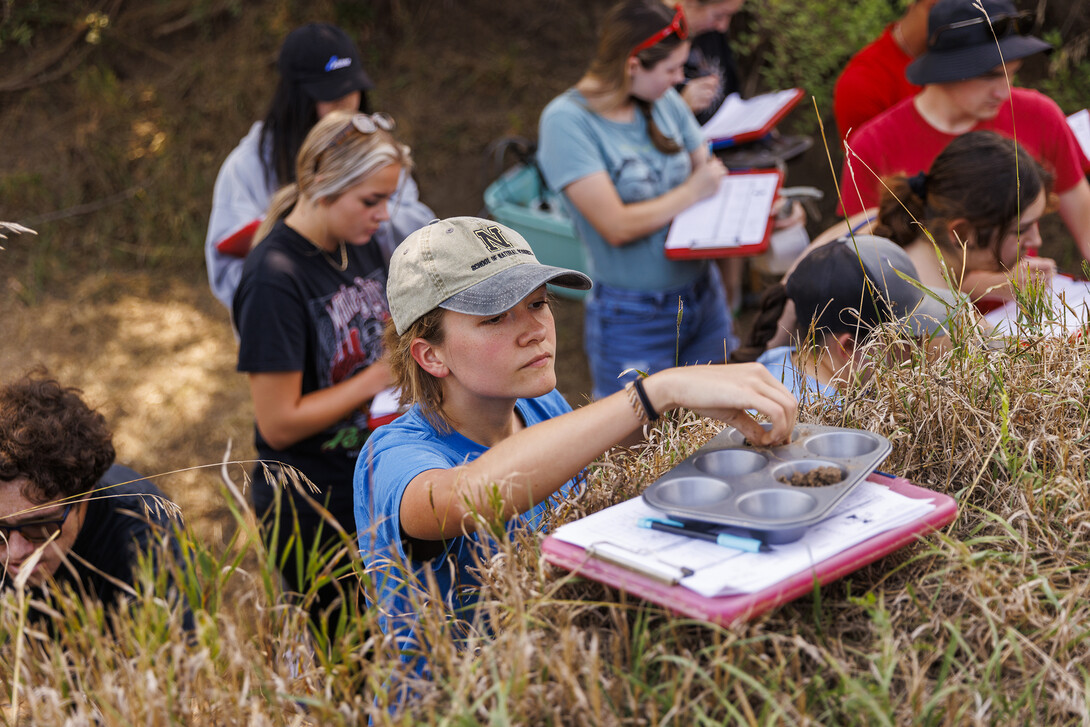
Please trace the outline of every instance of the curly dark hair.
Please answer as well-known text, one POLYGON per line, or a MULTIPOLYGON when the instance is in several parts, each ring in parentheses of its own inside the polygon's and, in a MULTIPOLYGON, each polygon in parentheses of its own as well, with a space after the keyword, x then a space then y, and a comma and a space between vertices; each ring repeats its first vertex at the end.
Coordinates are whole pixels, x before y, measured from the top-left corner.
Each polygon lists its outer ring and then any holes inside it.
POLYGON ((29 492, 24 489, 23 495, 28 499, 49 501, 90 492, 113 462, 115 455, 111 432, 103 415, 91 409, 80 397, 80 390, 63 386, 43 370, 36 370, 13 382, 0 386, 0 481, 11 481, 23 476, 27 479, 29 492))

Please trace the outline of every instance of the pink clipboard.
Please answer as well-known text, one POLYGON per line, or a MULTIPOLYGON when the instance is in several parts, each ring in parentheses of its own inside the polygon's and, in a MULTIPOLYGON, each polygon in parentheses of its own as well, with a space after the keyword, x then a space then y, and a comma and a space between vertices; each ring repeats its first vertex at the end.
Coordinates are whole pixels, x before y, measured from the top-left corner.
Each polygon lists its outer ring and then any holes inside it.
POLYGON ((543 541, 542 551, 547 561, 589 579, 604 583, 685 616, 722 625, 745 621, 813 591, 815 585, 825 585, 861 568, 952 522, 957 514, 956 502, 950 496, 919 487, 905 479, 874 473, 868 479, 906 497, 932 500, 935 508, 919 519, 875 536, 817 564, 811 571, 801 572, 765 589, 752 593, 708 598, 679 585, 667 585, 648 576, 590 556, 583 548, 549 537, 543 541))

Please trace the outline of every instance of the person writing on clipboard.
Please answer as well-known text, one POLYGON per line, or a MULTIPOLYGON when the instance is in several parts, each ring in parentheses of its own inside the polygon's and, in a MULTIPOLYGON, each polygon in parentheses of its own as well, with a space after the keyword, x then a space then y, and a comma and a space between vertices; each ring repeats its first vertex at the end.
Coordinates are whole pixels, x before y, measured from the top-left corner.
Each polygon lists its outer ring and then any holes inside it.
POLYGON ((548 185, 562 193, 565 206, 586 249, 595 286, 586 301, 585 344, 592 374, 594 399, 619 391, 638 371, 655 372, 680 364, 722 362, 737 343, 718 270, 707 260, 667 260, 663 251, 671 220, 691 205, 716 193, 727 170, 710 154, 694 116, 673 87, 684 79, 682 69, 689 52, 688 29, 682 11, 670 9, 659 0, 625 0, 609 10, 602 25, 597 55, 579 82, 547 105, 540 120, 538 161, 548 185))
MULTIPOLYGON (((684 66, 685 82, 676 87, 702 127, 707 124, 730 95, 742 93, 742 80, 729 37, 729 31, 733 18, 743 10, 744 0, 682 0, 679 4, 688 22, 691 48, 684 66)), ((774 130, 760 139, 716 153, 729 169, 783 169, 785 163, 806 151, 812 144, 812 139, 804 136, 783 136, 774 130)), ((775 224, 776 235, 772 239, 773 251, 760 259, 759 269, 776 272, 803 250, 809 239, 804 227, 805 213, 801 205, 777 201, 775 224)), ((721 260, 719 266, 730 308, 737 311, 742 304, 744 262, 742 258, 733 257, 721 260)))
POLYGON ((684 0, 679 4, 688 22, 691 39, 691 48, 684 67, 686 82, 677 89, 701 125, 706 123, 715 113, 726 97, 741 90, 741 80, 734 54, 727 35, 733 17, 741 10, 744 0, 684 0))

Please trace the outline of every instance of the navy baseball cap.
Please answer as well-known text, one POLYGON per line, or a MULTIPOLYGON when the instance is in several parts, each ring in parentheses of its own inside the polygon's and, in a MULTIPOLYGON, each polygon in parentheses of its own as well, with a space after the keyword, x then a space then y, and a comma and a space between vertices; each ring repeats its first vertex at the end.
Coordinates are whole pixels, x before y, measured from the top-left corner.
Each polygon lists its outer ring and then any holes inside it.
POLYGON ((857 234, 854 238, 843 238, 815 248, 800 261, 785 283, 786 294, 795 304, 798 326, 805 331, 813 321, 814 328, 830 330, 835 334, 852 331, 858 325, 865 331, 884 323, 898 324, 917 337, 943 333, 943 324, 949 314, 945 304, 925 293, 918 282, 918 272, 904 249, 884 237, 857 234))
POLYGON ((333 101, 356 91, 365 91, 374 87, 372 81, 362 68, 357 47, 348 35, 338 27, 327 23, 311 23, 293 30, 283 41, 278 60, 278 67, 282 76, 299 84, 308 95, 316 101, 333 101))

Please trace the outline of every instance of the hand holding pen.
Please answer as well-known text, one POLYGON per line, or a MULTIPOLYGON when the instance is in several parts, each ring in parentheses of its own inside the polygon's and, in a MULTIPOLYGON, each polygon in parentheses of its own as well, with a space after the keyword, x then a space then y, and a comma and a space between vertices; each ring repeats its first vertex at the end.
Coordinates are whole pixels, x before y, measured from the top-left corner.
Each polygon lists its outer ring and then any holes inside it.
POLYGON ((719 94, 720 86, 720 80, 717 73, 710 73, 689 80, 682 89, 681 94, 683 99, 692 111, 697 114, 707 109, 719 94))

